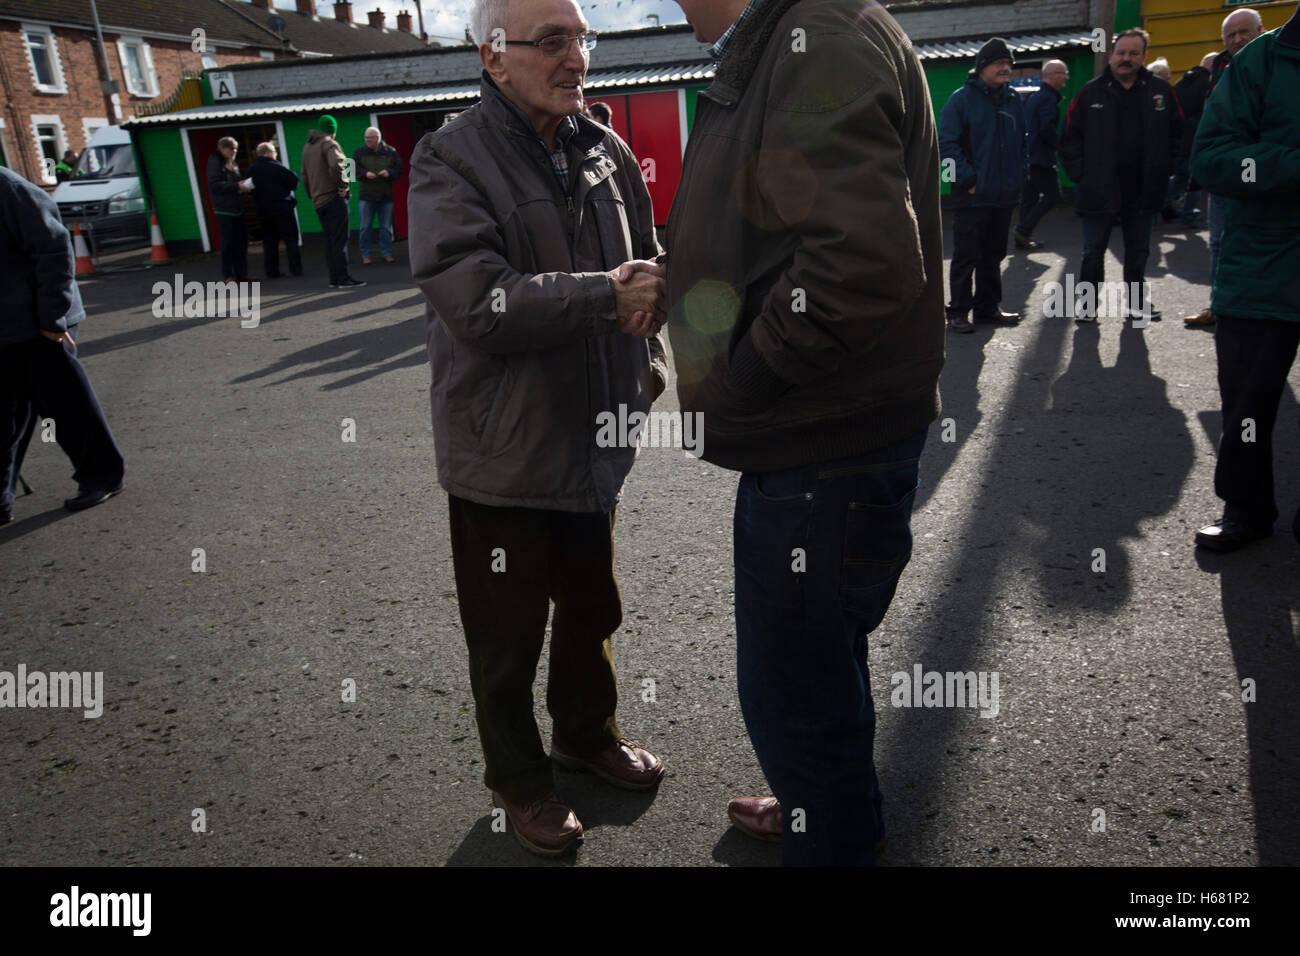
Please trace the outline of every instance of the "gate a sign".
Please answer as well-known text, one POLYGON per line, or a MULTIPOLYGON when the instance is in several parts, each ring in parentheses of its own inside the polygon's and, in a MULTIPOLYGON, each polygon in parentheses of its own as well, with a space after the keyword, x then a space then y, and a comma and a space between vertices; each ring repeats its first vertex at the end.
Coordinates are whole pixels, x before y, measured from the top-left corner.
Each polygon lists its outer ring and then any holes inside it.
POLYGON ((211 89, 214 100, 230 100, 237 97, 233 72, 213 72, 208 74, 211 89))

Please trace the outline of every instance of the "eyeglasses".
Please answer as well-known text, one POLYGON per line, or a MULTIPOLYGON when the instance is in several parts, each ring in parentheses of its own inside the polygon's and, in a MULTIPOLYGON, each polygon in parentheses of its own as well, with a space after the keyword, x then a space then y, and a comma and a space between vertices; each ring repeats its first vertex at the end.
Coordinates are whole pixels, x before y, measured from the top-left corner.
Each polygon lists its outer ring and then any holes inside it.
POLYGON ((576 40, 580 51, 586 53, 595 47, 597 40, 597 34, 593 30, 584 33, 571 36, 553 35, 534 41, 503 41, 508 45, 528 45, 538 47, 543 55, 551 58, 563 56, 568 50, 571 43, 576 40))

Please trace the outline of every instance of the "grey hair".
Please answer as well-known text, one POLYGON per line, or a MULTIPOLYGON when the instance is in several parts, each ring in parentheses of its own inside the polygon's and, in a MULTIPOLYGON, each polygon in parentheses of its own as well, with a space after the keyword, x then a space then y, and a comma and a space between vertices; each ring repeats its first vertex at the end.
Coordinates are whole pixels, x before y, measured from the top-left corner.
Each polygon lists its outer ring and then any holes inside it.
POLYGON ((238 142, 234 137, 224 136, 219 139, 218 144, 219 148, 227 147, 238 148, 238 142))
POLYGON ((277 153, 277 148, 275 144, 269 141, 258 144, 255 150, 255 154, 260 157, 273 155, 277 153))
POLYGON ((1263 25, 1261 16, 1258 11, 1251 8, 1241 8, 1234 11, 1224 18, 1221 27, 1221 34, 1226 31, 1229 19, 1238 14, 1249 14, 1252 18, 1254 27, 1258 30, 1262 30, 1263 25))
POLYGON ((510 0, 474 0, 471 11, 471 33, 476 43, 480 46, 491 42, 493 30, 499 28, 506 30, 510 0))

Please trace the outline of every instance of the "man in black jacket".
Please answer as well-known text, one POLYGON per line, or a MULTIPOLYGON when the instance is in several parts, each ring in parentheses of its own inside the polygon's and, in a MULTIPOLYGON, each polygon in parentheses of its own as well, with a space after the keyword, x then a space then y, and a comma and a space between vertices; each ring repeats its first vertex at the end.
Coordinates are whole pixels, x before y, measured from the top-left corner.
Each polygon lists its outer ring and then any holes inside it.
POLYGON ((1079 301, 1068 303, 1080 322, 1096 321, 1099 303, 1115 299, 1103 296, 1104 262, 1114 218, 1119 215, 1124 237, 1124 276, 1127 316, 1160 319, 1160 313, 1151 306, 1144 283, 1153 219, 1163 205, 1168 181, 1182 151, 1182 120, 1171 86, 1143 67, 1149 35, 1139 27, 1120 33, 1115 39, 1107 70, 1080 90, 1070 107, 1059 153, 1068 175, 1078 186, 1076 209, 1083 221, 1084 255, 1078 283, 1079 301))
POLYGON ((290 271, 295 276, 302 276, 301 252, 299 245, 299 233, 295 210, 296 198, 294 194, 300 178, 291 170, 277 160, 277 149, 274 143, 264 142, 257 146, 255 159, 248 172, 254 186, 254 194, 261 226, 265 273, 268 278, 280 277, 278 247, 280 240, 284 240, 290 271))
POLYGON ((1169 221, 1180 217, 1182 226, 1192 228, 1196 226, 1201 210, 1197 207, 1202 191, 1190 180, 1189 165, 1190 153, 1205 101, 1210 91, 1211 67, 1216 58, 1215 52, 1203 57, 1201 63, 1187 71, 1173 86, 1175 96, 1182 111, 1184 120, 1182 156, 1170 182, 1164 218, 1169 221), (1181 198, 1181 212, 1177 205, 1181 198))
POLYGON ((52 199, 42 190, 0 166, 0 284, 6 291, 6 307, 0 314, 0 525, 11 521, 17 474, 38 416, 52 421, 44 425, 73 462, 79 494, 65 500, 65 507, 73 511, 95 506, 123 489, 124 463, 84 369, 76 359, 72 331, 86 317, 74 275, 74 258, 70 239, 52 199))
POLYGON ((217 149, 210 155, 207 164, 207 179, 214 215, 219 229, 222 260, 222 279, 230 281, 249 280, 247 261, 248 231, 244 216, 243 193, 248 192, 235 161, 239 143, 232 137, 226 136, 219 140, 217 149))
POLYGON ((1037 249, 1040 244, 1031 238, 1033 231, 1044 215, 1059 201, 1060 193, 1057 171, 1057 151, 1059 136, 1059 108, 1062 97, 1061 90, 1069 80, 1068 66, 1062 60, 1050 60, 1042 67, 1040 88, 1029 97, 1025 107, 1029 158, 1029 173, 1024 185, 1015 242, 1018 249, 1037 249))

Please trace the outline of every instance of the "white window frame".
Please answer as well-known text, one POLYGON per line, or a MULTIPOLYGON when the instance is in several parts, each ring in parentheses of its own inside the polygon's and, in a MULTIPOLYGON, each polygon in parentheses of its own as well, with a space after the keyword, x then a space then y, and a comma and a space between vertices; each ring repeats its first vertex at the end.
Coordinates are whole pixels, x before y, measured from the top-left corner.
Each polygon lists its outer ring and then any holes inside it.
POLYGON ((108 119, 101 117, 87 117, 82 120, 84 140, 85 145, 89 145, 92 135, 98 130, 107 126, 112 125, 108 119))
POLYGON ((66 94, 67 90, 64 72, 62 67, 55 36, 51 27, 45 25, 24 23, 20 25, 23 46, 35 88, 39 93, 54 94, 66 94), (48 55, 55 80, 55 84, 45 84, 40 81, 28 37, 30 33, 42 34, 46 38, 48 55))
POLYGON ((40 148, 40 126, 54 126, 56 130, 56 163, 61 161, 63 155, 68 149, 67 140, 62 118, 57 115, 32 114, 30 117, 37 164, 41 171, 42 181, 48 185, 57 184, 57 179, 51 171, 48 175, 45 171, 44 155, 40 148))
POLYGON ((121 36, 116 40, 119 57, 119 62, 126 91, 129 95, 153 99, 159 95, 157 74, 155 69, 149 44, 141 36, 121 36), (136 89, 132 87, 131 74, 128 68, 126 51, 128 46, 139 47, 141 67, 145 74, 145 89, 136 89))

